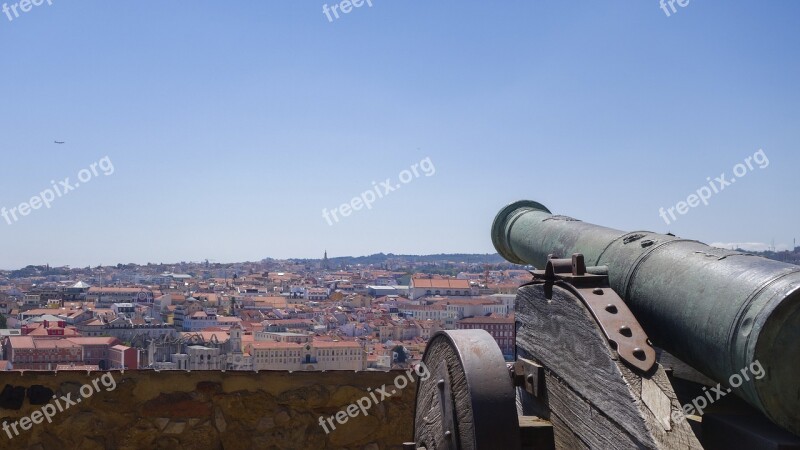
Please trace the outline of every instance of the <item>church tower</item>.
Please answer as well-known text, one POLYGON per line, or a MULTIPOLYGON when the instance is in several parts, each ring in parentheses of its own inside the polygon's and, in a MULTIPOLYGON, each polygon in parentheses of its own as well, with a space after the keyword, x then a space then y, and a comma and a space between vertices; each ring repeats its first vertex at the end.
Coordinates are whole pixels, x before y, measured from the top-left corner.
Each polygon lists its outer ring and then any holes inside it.
POLYGON ((230 332, 230 343, 231 353, 242 353, 242 328, 240 324, 236 324, 231 327, 230 332))

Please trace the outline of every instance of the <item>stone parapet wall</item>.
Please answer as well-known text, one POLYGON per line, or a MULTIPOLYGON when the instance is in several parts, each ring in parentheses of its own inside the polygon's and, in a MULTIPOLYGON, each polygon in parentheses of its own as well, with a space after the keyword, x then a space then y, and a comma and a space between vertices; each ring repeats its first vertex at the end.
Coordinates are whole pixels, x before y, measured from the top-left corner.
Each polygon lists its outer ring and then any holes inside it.
POLYGON ((66 408, 67 401, 58 400, 63 410, 52 415, 52 424, 33 414, 45 405, 32 405, 28 395, 19 410, 7 409, 14 403, 9 388, 0 402, 0 426, 17 422, 18 436, 10 426, 8 433, 0 428, 0 448, 33 449, 350 449, 378 450, 401 448, 401 444, 411 438, 416 384, 412 382, 403 390, 395 389, 395 380, 406 372, 261 372, 257 373, 205 371, 139 371, 111 372, 116 387, 110 391, 111 379, 106 375, 106 384, 98 383, 95 389, 90 386, 106 372, 0 372, 0 387, 8 385, 27 389, 33 386, 44 386, 38 392, 57 409, 48 389, 58 398, 69 395, 71 401, 82 400, 66 408), (327 434, 319 424, 319 416, 330 417, 384 385, 395 394, 367 410, 368 416, 359 413, 342 425, 334 420, 337 429, 327 434), (30 429, 21 430, 23 417, 39 418, 40 424, 25 423, 30 429), (84 393, 95 392, 84 398, 80 390, 85 384, 84 393))

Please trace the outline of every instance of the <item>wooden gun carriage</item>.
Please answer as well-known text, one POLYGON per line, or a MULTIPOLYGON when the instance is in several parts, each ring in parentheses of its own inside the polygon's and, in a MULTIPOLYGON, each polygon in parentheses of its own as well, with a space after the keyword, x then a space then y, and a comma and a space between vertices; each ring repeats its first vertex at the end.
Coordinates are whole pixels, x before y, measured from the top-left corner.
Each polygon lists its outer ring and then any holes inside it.
POLYGON ((519 288, 515 301, 516 353, 514 361, 506 361, 492 336, 484 330, 450 330, 437 333, 430 339, 423 360, 432 375, 417 385, 414 442, 404 445, 409 449, 800 449, 800 267, 710 247, 701 243, 643 231, 627 233, 553 215, 542 204, 523 200, 503 208, 493 223, 492 240, 499 253, 511 262, 535 266, 533 281, 519 288))

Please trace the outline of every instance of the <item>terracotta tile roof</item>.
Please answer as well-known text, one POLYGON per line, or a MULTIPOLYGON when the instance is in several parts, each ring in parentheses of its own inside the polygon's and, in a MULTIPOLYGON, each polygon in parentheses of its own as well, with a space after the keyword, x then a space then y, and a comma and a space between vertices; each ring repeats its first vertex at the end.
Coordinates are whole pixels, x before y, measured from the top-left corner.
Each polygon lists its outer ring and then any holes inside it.
POLYGON ((322 341, 314 340, 313 345, 318 348, 361 348, 360 344, 354 341, 322 341))
POLYGON ((219 316, 217 319, 219 324, 222 325, 231 325, 235 324, 240 323, 242 322, 241 318, 237 317, 225 316, 219 316))
MULTIPOLYGON (((288 342, 266 341, 257 341, 250 344, 251 347, 257 349, 285 349, 301 348, 307 344, 305 343, 288 342)), ((361 347, 357 342, 351 341, 323 341, 314 339, 311 345, 318 349, 341 348, 356 348, 360 349, 361 347)))
POLYGON ((10 336, 8 338, 12 348, 17 350, 28 349, 26 350, 41 349, 77 348, 81 348, 79 344, 73 342, 69 339, 47 339, 43 338, 37 339, 27 336, 10 336))
POLYGON ((469 280, 451 279, 440 279, 418 278, 412 278, 412 284, 414 288, 433 289, 469 289, 470 285, 469 280))
MULTIPOLYGON (((80 332, 73 327, 62 328, 58 327, 51 327, 48 329, 57 329, 63 331, 63 335, 58 335, 57 336, 76 337, 80 337, 80 332)), ((36 337, 43 336, 56 336, 56 335, 50 335, 47 328, 40 327, 33 330, 26 335, 29 336, 36 337)))
POLYGON ((24 312, 24 314, 28 315, 29 316, 38 316, 52 314, 57 314, 60 310, 45 308, 35 308, 24 312))
POLYGON ((305 343, 288 342, 268 341, 260 341, 254 342, 248 346, 254 349, 290 349, 301 348, 305 343))
POLYGON ((17 349, 35 349, 36 347, 33 338, 28 336, 9 336, 8 339, 10 344, 12 348, 17 349))
POLYGON ((490 316, 473 317, 461 319, 459 322, 461 323, 474 324, 482 324, 486 323, 491 324, 513 324, 515 320, 513 314, 508 317, 490 316))
POLYGON ((119 339, 112 337, 73 337, 68 339, 76 344, 81 345, 114 345, 118 343, 119 339))
POLYGON ((287 307, 287 298, 279 296, 257 296, 255 297, 245 297, 243 301, 252 300, 256 304, 260 306, 267 305, 275 307, 287 307))

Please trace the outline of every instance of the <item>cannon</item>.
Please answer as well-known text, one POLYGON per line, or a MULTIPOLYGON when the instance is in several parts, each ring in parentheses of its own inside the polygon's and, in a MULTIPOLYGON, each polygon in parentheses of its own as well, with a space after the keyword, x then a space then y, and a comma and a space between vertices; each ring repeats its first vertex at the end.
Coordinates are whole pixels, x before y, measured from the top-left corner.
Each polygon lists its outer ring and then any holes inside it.
POLYGON ((543 205, 533 201, 518 201, 503 208, 495 219, 490 232, 494 247, 508 262, 535 267, 532 281, 519 289, 515 298, 516 356, 513 362, 504 361, 491 336, 483 330, 441 331, 431 338, 423 359, 434 375, 418 385, 415 419, 415 442, 407 448, 501 448, 562 448, 800 448, 800 303, 800 266, 709 246, 697 241, 645 231, 624 232, 553 214, 543 205), (733 414, 712 413, 717 403, 736 410, 733 414))

